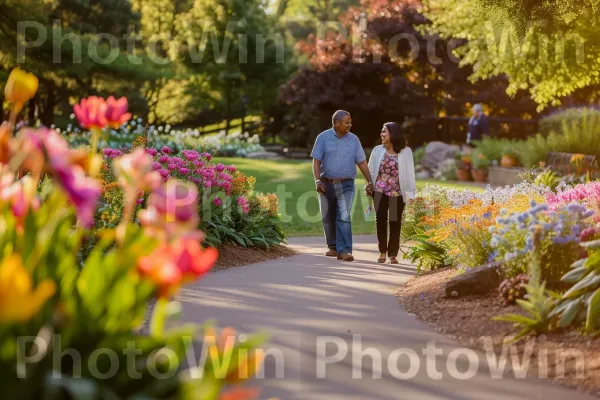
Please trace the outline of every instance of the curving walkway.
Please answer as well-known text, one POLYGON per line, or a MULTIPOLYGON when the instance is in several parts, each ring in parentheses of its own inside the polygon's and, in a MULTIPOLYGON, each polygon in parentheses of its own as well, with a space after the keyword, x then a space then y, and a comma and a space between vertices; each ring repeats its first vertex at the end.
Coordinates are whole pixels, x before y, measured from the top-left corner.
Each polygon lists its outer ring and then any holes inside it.
POLYGON ((407 263, 395 265, 375 263, 378 254, 374 236, 354 236, 354 263, 347 263, 324 257, 323 238, 293 238, 289 245, 300 251, 300 255, 213 273, 182 292, 181 298, 185 320, 197 322, 215 319, 220 327, 232 326, 240 332, 268 331, 273 335, 265 350, 274 355, 266 357, 263 376, 251 382, 262 387, 261 399, 276 397, 282 400, 305 399, 309 400, 442 399, 537 399, 552 400, 597 398, 543 380, 531 379, 517 379, 507 366, 503 377, 492 378, 484 353, 472 353, 470 363, 467 354, 459 355, 458 345, 417 320, 398 305, 395 294, 399 286, 415 273, 414 267, 407 263), (438 354, 422 355, 428 344, 436 347, 438 354), (331 362, 317 361, 319 352, 331 362), (363 352, 362 370, 359 363, 361 348, 363 352), (318 376, 319 372, 325 374, 323 379, 318 376), (337 353, 339 361, 334 362, 337 353))

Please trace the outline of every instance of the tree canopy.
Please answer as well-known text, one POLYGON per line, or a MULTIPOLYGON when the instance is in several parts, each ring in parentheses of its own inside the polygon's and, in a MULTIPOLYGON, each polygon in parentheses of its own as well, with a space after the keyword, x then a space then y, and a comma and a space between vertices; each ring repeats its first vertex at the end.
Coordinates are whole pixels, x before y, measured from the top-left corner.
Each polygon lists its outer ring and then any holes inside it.
POLYGON ((437 34, 446 39, 457 38, 465 41, 454 51, 461 59, 461 66, 473 65, 472 81, 506 74, 510 83, 507 89, 508 94, 513 95, 520 90, 528 90, 541 110, 550 105, 560 105, 562 97, 569 95, 582 88, 600 83, 600 43, 597 39, 599 32, 597 1, 581 1, 563 0, 550 2, 545 0, 529 1, 505 0, 424 0, 422 12, 432 22, 423 28, 426 32, 437 34))

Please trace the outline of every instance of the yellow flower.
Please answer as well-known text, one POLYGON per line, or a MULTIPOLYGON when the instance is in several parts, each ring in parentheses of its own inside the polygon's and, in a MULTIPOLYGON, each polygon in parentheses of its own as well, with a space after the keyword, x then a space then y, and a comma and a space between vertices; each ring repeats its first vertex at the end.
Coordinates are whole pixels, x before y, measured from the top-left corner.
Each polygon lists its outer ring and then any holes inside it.
POLYGON ((47 279, 42 282, 33 290, 33 283, 30 274, 24 267, 21 259, 19 255, 14 254, 9 257, 4 259, 0 267, 0 322, 25 322, 34 316, 48 299, 55 293, 56 287, 55 283, 51 280, 47 279))
POLYGON ((585 157, 585 155, 581 154, 573 154, 570 161, 572 163, 576 163, 584 159, 585 157))
POLYGON ((19 68, 14 68, 10 74, 5 87, 5 96, 7 100, 15 103, 15 111, 19 113, 24 104, 34 96, 38 88, 38 78, 33 74, 25 72, 19 68))

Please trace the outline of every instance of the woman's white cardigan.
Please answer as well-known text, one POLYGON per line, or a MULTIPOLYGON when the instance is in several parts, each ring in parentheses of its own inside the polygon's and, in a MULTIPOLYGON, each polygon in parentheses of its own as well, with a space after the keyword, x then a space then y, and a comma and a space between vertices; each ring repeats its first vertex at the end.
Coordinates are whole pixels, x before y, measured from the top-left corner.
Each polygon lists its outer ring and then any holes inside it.
MULTIPOLYGON (((414 163, 412 150, 408 147, 404 147, 398 155, 399 181, 401 192, 405 203, 410 199, 414 199, 416 194, 416 185, 414 163)), ((373 148, 369 159, 368 166, 373 184, 375 185, 381 162, 386 152, 385 148, 382 144, 373 148)))

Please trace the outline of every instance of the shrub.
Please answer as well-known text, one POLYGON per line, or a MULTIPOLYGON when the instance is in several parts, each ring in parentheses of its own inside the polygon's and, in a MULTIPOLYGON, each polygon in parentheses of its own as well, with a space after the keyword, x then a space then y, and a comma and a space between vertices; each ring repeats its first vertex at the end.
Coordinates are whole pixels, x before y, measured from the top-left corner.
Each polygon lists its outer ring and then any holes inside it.
POLYGON ((489 160, 484 153, 478 150, 475 150, 472 154, 472 168, 475 170, 488 170, 488 169, 491 164, 490 158, 489 160))
POLYGON ((517 303, 515 302, 520 299, 524 299, 527 293, 526 286, 530 280, 526 274, 520 274, 512 278, 505 279, 501 284, 499 288, 500 295, 503 300, 503 305, 506 306, 517 303))
POLYGON ((593 155, 600 159, 600 148, 597 144, 598 137, 600 136, 600 112, 593 109, 579 109, 578 111, 568 110, 557 113, 549 117, 550 121, 547 125, 545 119, 540 122, 540 126, 544 126, 545 132, 529 138, 524 142, 521 154, 521 160, 525 167, 530 167, 535 166, 544 161, 548 152, 558 152, 593 155), (559 127, 558 121, 560 121, 560 129, 559 127))
POLYGON ((512 148, 518 146, 518 142, 507 139, 502 139, 494 138, 486 136, 481 140, 475 142, 476 151, 477 150, 487 158, 491 162, 495 161, 499 163, 507 148, 512 148))
MULTIPOLYGON (((251 176, 246 176, 232 165, 215 164, 212 160, 212 155, 206 152, 202 153, 188 149, 176 153, 174 149, 166 146, 159 149, 149 147, 144 150, 153 157, 153 169, 159 173, 164 181, 175 179, 193 183, 198 190, 201 201, 198 211, 202 224, 200 228, 206 232, 206 243, 211 246, 218 246, 230 241, 244 247, 267 247, 283 243, 286 237, 282 229, 279 215, 272 210, 277 209, 277 198, 271 194, 258 197, 252 192, 256 179, 251 176)), ((106 218, 113 223, 118 223, 121 198, 110 189, 116 180, 111 172, 113 159, 124 153, 116 149, 104 149, 105 165, 102 170, 104 183, 102 215, 109 213, 108 217, 99 216, 97 227, 106 225, 106 218)), ((144 202, 144 197, 142 193, 138 198, 140 203, 144 202)))

